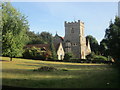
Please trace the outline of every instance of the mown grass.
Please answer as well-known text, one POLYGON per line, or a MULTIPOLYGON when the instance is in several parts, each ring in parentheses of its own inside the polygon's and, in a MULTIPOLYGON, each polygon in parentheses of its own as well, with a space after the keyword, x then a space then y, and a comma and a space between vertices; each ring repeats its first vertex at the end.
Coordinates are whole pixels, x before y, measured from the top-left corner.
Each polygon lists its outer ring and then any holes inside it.
POLYGON ((120 83, 119 79, 120 75, 117 69, 112 66, 113 65, 99 64, 89 64, 73 63, 61 62, 43 61, 39 61, 15 58, 13 58, 13 62, 9 61, 9 58, 5 57, 2 57, 2 84, 4 85, 21 87, 38 88, 118 88, 120 87, 120 83), (39 72, 33 71, 33 70, 43 66, 50 66, 54 67, 58 69, 66 69, 69 71, 61 71, 63 70, 54 71, 48 72, 50 71, 39 72))

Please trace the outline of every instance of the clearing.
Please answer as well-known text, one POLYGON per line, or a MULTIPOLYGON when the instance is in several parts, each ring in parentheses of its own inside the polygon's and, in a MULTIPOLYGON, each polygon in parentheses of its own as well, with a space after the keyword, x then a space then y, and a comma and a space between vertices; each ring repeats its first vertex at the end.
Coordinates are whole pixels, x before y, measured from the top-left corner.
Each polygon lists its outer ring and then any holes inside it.
POLYGON ((120 88, 119 74, 118 70, 111 65, 101 64, 93 64, 77 63, 59 62, 48 61, 34 60, 23 59, 17 58, 13 58, 13 61, 9 61, 9 58, 7 57, 2 57, 2 66, 2 85, 12 86, 19 87, 39 88, 120 88), (54 67, 58 69, 65 69, 65 72, 64 70, 56 71, 47 71, 37 72, 33 71, 33 70, 43 66, 50 66, 54 67))

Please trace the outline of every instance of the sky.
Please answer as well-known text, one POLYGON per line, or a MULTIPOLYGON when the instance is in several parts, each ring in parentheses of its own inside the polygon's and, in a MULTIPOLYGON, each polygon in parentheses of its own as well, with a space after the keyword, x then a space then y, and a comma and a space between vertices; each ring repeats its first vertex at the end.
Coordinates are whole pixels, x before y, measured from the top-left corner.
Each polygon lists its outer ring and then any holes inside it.
POLYGON ((118 13, 118 3, 116 2, 12 2, 12 5, 23 14, 26 16, 28 16, 27 19, 29 23, 30 27, 30 31, 34 31, 36 33, 40 33, 44 31, 46 31, 50 33, 54 36, 56 33, 61 36, 64 37, 65 33, 65 29, 64 24, 65 21, 69 22, 81 20, 85 25, 85 36, 90 35, 91 35, 96 38, 99 43, 104 37, 105 33, 105 29, 109 27, 109 23, 111 19, 113 22, 115 17, 118 13))

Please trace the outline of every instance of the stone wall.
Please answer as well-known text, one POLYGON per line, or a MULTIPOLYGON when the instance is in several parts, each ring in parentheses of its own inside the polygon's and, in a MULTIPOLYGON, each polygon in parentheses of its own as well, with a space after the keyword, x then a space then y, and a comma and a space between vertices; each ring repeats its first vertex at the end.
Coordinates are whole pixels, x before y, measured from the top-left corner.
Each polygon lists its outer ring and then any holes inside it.
MULTIPOLYGON (((60 36, 56 34, 54 38, 54 44, 56 48, 56 50, 60 49, 56 46, 60 46, 58 45, 60 42, 63 48, 63 51, 62 48, 60 47, 62 51, 58 51, 61 52, 57 54, 60 55, 60 53, 65 51, 65 53, 71 53, 75 56, 73 57, 76 58, 85 59, 85 56, 91 52, 91 50, 89 44, 86 45, 86 39, 84 33, 84 23, 79 20, 78 21, 70 22, 66 22, 66 20, 64 24, 65 28, 65 35, 64 39, 60 37, 60 36)), ((60 56, 57 58, 61 58, 60 56)))
POLYGON ((60 43, 57 51, 58 60, 63 60, 64 58, 64 54, 65 56, 64 50, 62 44, 63 43, 60 43))

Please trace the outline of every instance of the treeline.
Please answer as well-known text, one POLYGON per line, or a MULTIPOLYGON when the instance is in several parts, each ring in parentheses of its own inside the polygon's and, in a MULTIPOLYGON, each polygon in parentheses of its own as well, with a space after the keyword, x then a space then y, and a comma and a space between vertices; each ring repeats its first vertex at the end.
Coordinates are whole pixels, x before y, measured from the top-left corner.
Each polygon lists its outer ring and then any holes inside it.
MULTIPOLYGON (((3 4, 2 2, 2 20, 1 24, 2 28, 0 28, 0 29, 2 33, 2 56, 6 56, 10 57, 11 62, 12 60, 12 58, 15 57, 23 57, 23 54, 24 56, 26 52, 27 52, 31 58, 35 56, 32 55, 38 55, 38 53, 40 54, 42 53, 38 51, 40 50, 35 50, 37 49, 35 48, 34 48, 27 50, 29 49, 24 49, 25 46, 29 44, 49 44, 50 46, 50 53, 52 54, 49 54, 52 59, 55 59, 56 57, 55 49, 53 43, 53 38, 52 34, 51 34, 48 32, 43 32, 39 34, 38 32, 37 34, 35 33, 30 31, 29 28, 29 24, 25 15, 22 14, 17 10, 8 2, 4 2, 3 4), (30 50, 30 54, 29 52, 30 50)), ((43 54, 42 59, 44 56, 43 54)), ((37 48, 38 49, 39 49, 41 48, 37 48)), ((28 57, 27 55, 26 57, 28 57)))
POLYGON ((114 21, 110 21, 110 24, 108 28, 106 28, 105 33, 105 34, 104 38, 100 41, 100 44, 98 44, 98 42, 95 37, 94 37, 91 35, 86 36, 86 40, 88 41, 89 39, 91 50, 92 51, 91 54, 90 54, 86 56, 87 60, 86 61, 82 60, 82 61, 78 59, 74 58, 74 56, 70 53, 69 52, 66 56, 65 54, 65 58, 66 60, 64 61, 79 62, 91 62, 96 63, 94 62, 99 63, 107 63, 108 61, 108 63, 112 62, 110 63, 116 62, 114 63, 120 64, 120 18, 117 16, 115 16, 115 20, 114 21))
POLYGON ((52 33, 51 35, 49 32, 46 32, 36 33, 28 30, 27 33, 27 34, 29 38, 27 45, 28 44, 48 44, 52 41, 50 40, 53 39, 52 33))
MULTIPOLYGON (((2 20, 0 23, 2 27, 0 27, 0 31, 2 35, 2 55, 10 57, 12 61, 13 56, 14 57, 22 57, 27 55, 23 54, 26 52, 26 54, 30 55, 31 58, 35 56, 32 55, 39 55, 37 57, 40 55, 44 55, 41 57, 47 59, 48 57, 52 59, 57 59, 56 53, 55 50, 53 43, 53 35, 48 32, 35 33, 29 30, 29 24, 25 15, 22 14, 17 10, 9 3, 4 2, 1 6, 2 10, 2 20), (43 54, 41 50, 40 53, 37 48, 27 49, 25 51, 24 47, 30 44, 49 44, 50 46, 50 52, 46 54, 43 54), (48 56, 47 57, 43 57, 46 56, 48 56)), ((91 54, 87 56, 87 59, 94 60, 97 58, 99 60, 107 60, 111 58, 113 58, 114 59, 116 63, 120 63, 120 59, 119 61, 120 55, 119 56, 120 50, 120 17, 119 19, 116 15, 114 22, 110 21, 110 24, 108 28, 106 29, 104 38, 103 39, 98 45, 98 43, 95 37, 94 37, 90 35, 86 36, 87 40, 89 40, 92 52, 91 54)), ((65 59, 69 59, 72 58, 71 54, 67 54, 69 55, 65 55, 65 59)))
POLYGON ((46 60, 50 59, 48 60, 56 60, 57 58, 56 52, 55 48, 53 44, 53 38, 54 38, 51 33, 47 32, 43 31, 45 32, 37 33, 35 33, 31 31, 27 31, 27 35, 29 39, 26 45, 42 44, 45 45, 43 44, 48 44, 48 48, 50 48, 45 51, 41 50, 41 48, 31 47, 33 48, 25 48, 23 54, 23 58, 32 59, 46 60))
POLYGON ((107 28, 105 32, 105 36, 103 40, 101 41, 103 48, 104 52, 101 54, 105 55, 109 55, 112 56, 112 57, 118 65, 119 63, 120 65, 120 18, 116 16, 114 22, 110 21, 110 24, 108 28, 107 28))
POLYGON ((99 45, 97 41, 93 36, 90 35, 86 37, 90 42, 91 49, 92 53, 91 54, 87 56, 87 58, 92 60, 93 58, 95 61, 96 57, 97 59, 106 61, 108 60, 112 61, 111 60, 118 64, 120 64, 120 18, 117 16, 115 16, 115 20, 114 21, 110 21, 110 24, 108 28, 107 27, 105 31, 105 35, 104 37, 101 41, 99 45))

